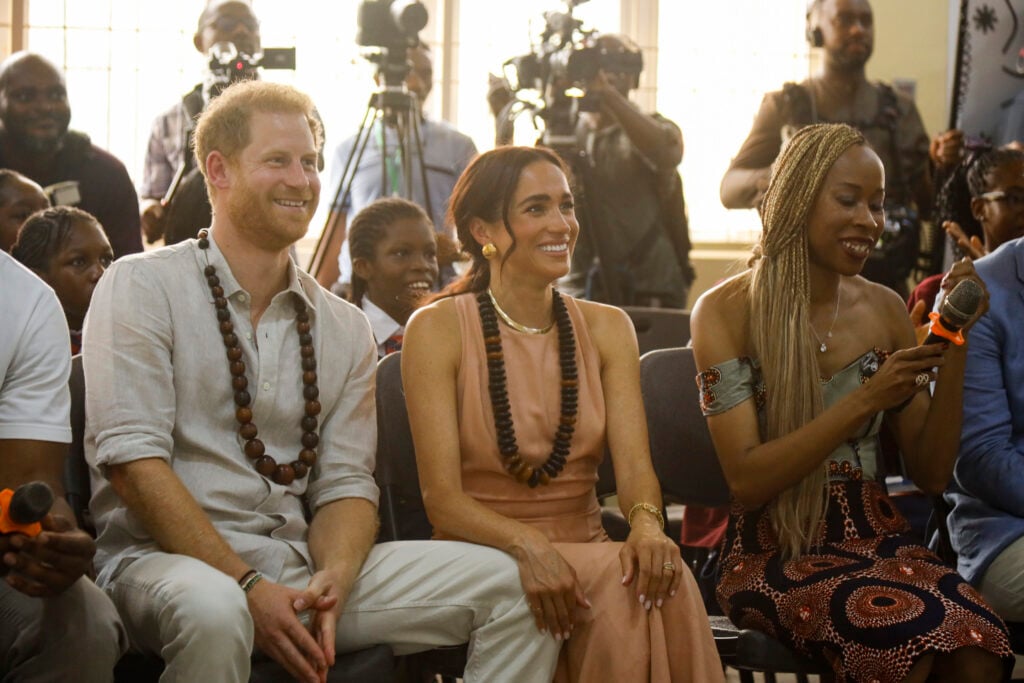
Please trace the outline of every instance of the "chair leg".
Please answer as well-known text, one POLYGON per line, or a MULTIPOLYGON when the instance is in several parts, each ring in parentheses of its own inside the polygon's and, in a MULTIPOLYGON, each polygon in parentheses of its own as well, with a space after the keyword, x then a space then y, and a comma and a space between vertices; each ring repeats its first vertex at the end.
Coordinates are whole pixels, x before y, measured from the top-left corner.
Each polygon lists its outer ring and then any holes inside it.
POLYGON ((752 672, 747 670, 739 670, 739 674, 741 683, 754 683, 754 678, 752 672))

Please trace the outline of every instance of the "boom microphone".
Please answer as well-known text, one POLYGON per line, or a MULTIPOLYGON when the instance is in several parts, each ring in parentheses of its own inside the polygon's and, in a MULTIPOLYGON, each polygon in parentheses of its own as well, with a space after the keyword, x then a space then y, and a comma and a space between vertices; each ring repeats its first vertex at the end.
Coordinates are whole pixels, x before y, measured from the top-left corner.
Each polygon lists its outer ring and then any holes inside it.
POLYGON ((965 341, 960 332, 961 328, 975 315, 981 303, 984 293, 983 289, 976 281, 967 279, 959 282, 947 296, 942 303, 938 312, 933 312, 928 315, 932 321, 928 335, 924 341, 924 345, 945 341, 949 341, 957 345, 962 345, 965 341))

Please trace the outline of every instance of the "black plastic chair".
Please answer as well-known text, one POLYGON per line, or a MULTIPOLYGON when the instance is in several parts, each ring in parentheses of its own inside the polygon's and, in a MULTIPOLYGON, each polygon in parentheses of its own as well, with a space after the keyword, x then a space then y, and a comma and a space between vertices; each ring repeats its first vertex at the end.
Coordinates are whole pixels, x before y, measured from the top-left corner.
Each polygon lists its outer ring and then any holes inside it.
MULTIPOLYGON (((85 403, 85 385, 81 354, 72 357, 70 380, 72 443, 65 464, 64 477, 66 498, 81 527, 96 536, 88 506, 91 494, 89 468, 84 455, 85 403)), ((380 683, 393 680, 395 673, 395 659, 390 647, 382 644, 365 649, 338 655, 327 679, 329 683, 380 683)), ((157 681, 164 668, 164 662, 157 656, 130 651, 118 662, 114 672, 114 680, 119 683, 147 683, 157 681)), ((292 680, 285 669, 275 661, 257 656, 253 661, 250 683, 273 683, 292 680)))
MULTIPOLYGON (((729 490, 718 460, 705 419, 700 409, 694 358, 690 347, 649 351, 641 357, 641 385, 653 463, 666 501, 715 507, 729 505, 729 490)), ((805 682, 807 674, 816 674, 830 680, 832 673, 828 666, 796 654, 777 640, 759 631, 735 628, 726 617, 711 617, 711 625, 722 662, 739 670, 743 681, 753 681, 751 672, 762 672, 769 683, 773 682, 775 673, 796 674, 798 681, 805 682)))
POLYGON ((652 350, 679 347, 688 345, 690 338, 690 311, 678 309, 626 306, 622 309, 628 314, 636 331, 640 355, 652 350))

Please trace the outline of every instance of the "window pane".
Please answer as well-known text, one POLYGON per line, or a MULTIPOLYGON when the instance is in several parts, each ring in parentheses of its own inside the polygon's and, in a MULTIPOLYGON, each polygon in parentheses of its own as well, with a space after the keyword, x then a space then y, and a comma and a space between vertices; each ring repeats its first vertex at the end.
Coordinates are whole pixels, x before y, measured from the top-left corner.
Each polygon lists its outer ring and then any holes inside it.
POLYGON ((780 88, 785 81, 800 81, 808 76, 808 47, 804 38, 806 0, 734 0, 727 11, 743 20, 723 22, 721 4, 713 3, 664 1, 660 3, 658 94, 658 109, 681 126, 686 144, 682 171, 689 213, 691 236, 695 241, 725 241, 754 242, 760 231, 760 222, 755 211, 727 211, 719 201, 719 184, 727 166, 747 135, 764 93, 780 88))

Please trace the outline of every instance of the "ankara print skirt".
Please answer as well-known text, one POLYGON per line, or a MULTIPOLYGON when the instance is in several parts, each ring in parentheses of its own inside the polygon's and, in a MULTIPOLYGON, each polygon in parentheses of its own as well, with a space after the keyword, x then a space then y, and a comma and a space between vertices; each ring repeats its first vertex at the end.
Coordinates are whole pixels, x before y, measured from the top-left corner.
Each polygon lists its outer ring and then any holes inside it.
POLYGON ((837 681, 895 683, 904 679, 919 658, 929 653, 945 653, 967 646, 978 646, 1004 659, 1007 677, 1014 664, 1004 622, 984 603, 977 591, 927 549, 904 535, 910 528, 877 481, 849 480, 830 483, 828 511, 820 545, 795 560, 783 562, 772 530, 767 507, 747 513, 735 506, 724 542, 717 597, 725 613, 738 627, 761 630, 797 651, 832 666, 837 681))

